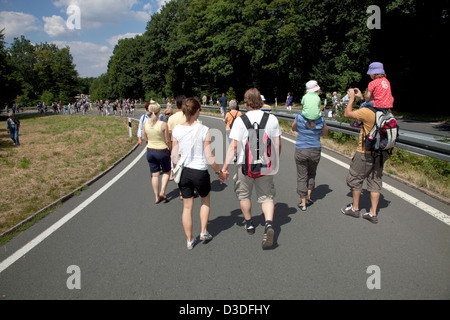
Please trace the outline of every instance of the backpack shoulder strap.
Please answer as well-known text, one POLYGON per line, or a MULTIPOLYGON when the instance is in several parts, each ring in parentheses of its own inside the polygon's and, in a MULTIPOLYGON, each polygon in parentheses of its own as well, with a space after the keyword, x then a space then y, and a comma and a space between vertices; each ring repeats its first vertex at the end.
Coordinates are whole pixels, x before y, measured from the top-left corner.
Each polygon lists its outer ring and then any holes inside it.
POLYGON ((264 112, 264 114, 260 123, 259 128, 261 129, 265 129, 266 126, 269 118, 269 113, 264 112))
POLYGON ((247 115, 246 116, 245 114, 241 116, 241 118, 243 122, 247 129, 252 129, 253 127, 248 118, 247 115))

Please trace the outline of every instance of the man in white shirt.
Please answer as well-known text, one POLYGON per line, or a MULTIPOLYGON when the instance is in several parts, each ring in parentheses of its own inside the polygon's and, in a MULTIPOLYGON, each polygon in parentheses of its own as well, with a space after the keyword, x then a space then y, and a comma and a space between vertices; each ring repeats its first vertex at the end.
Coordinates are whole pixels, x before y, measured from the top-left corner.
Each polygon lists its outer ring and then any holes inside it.
POLYGON ((255 190, 260 204, 265 217, 265 230, 262 245, 263 250, 269 249, 273 246, 274 231, 273 227, 274 209, 274 198, 276 193, 273 176, 278 171, 279 156, 281 152, 281 131, 278 120, 275 116, 264 112, 260 110, 264 104, 261 98, 261 94, 255 87, 245 92, 244 101, 247 111, 246 116, 251 124, 256 123, 260 125, 265 114, 268 118, 265 126, 264 131, 270 139, 272 143, 271 153, 272 163, 271 172, 257 178, 253 178, 245 174, 243 168, 246 164, 244 152, 249 132, 243 120, 243 116, 236 119, 230 133, 230 144, 222 171, 229 178, 228 168, 233 159, 236 152, 238 150, 237 171, 235 182, 235 188, 236 194, 240 202, 240 207, 246 221, 245 228, 249 234, 254 234, 255 228, 252 220, 251 207, 251 197, 253 186, 255 186, 255 190))

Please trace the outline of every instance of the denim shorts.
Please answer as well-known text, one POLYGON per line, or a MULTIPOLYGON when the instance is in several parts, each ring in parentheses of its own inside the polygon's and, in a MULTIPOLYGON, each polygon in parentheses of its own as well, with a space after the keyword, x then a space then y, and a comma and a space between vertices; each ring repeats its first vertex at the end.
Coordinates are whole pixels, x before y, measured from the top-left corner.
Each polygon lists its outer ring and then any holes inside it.
POLYGON ((151 174, 152 173, 156 173, 161 172, 161 170, 165 173, 169 172, 172 170, 171 161, 170 151, 167 149, 158 150, 156 149, 147 149, 147 160, 149 164, 151 174))

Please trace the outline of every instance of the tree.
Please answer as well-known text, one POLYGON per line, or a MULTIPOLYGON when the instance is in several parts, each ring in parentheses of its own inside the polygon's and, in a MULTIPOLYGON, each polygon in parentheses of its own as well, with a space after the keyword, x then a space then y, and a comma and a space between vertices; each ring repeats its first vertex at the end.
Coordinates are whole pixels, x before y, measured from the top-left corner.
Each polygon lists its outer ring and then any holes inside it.
MULTIPOLYGON (((277 98, 283 102, 288 90, 298 99, 304 94, 306 82, 313 79, 318 81, 325 92, 339 91, 343 94, 350 87, 366 88, 370 79, 366 74, 369 63, 379 61, 384 63, 393 88, 393 93, 396 100, 394 107, 399 110, 420 107, 417 97, 410 94, 412 87, 416 93, 421 91, 416 77, 437 79, 440 73, 447 73, 449 66, 444 63, 450 52, 442 41, 450 32, 449 14, 446 10, 450 0, 439 0, 432 3, 421 0, 380 0, 377 5, 381 8, 381 29, 368 29, 367 21, 371 14, 366 11, 373 3, 367 0, 172 0, 162 7, 160 11, 152 16, 142 37, 120 45, 115 51, 108 71, 115 91, 125 95, 127 88, 142 88, 148 97, 150 92, 166 96, 181 94, 200 97, 205 92, 214 95, 227 91, 229 87, 235 88, 238 99, 242 99, 245 89, 257 86, 269 102, 277 98), (138 73, 143 84, 128 78, 137 79, 138 73), (135 56, 135 52, 141 55, 140 60, 135 56), (116 78, 120 71, 123 79, 116 78), (124 51, 130 52, 129 57, 124 51)), ((444 82, 438 82, 438 88, 444 92, 444 82)))
POLYGON ((73 101, 76 93, 77 78, 78 74, 73 63, 73 58, 68 47, 59 49, 54 44, 42 43, 34 45, 22 35, 20 38, 15 38, 8 51, 10 56, 11 65, 13 69, 13 77, 20 85, 16 93, 21 97, 16 101, 23 105, 36 105, 43 95, 44 91, 48 91, 44 95, 47 99, 52 95, 54 99, 66 103, 73 101))
POLYGON ((15 98, 18 91, 19 84, 14 78, 14 72, 13 68, 11 64, 10 57, 5 47, 4 36, 2 29, 0 32, 0 92, 3 92, 0 96, 0 110, 4 108, 7 105, 13 104, 15 98))
POLYGON ((110 85, 112 90, 111 94, 116 97, 129 98, 140 98, 144 97, 145 93, 143 88, 141 75, 142 71, 141 60, 143 46, 142 41, 142 37, 138 36, 133 38, 119 40, 118 44, 114 50, 113 55, 108 64, 108 70, 110 85))

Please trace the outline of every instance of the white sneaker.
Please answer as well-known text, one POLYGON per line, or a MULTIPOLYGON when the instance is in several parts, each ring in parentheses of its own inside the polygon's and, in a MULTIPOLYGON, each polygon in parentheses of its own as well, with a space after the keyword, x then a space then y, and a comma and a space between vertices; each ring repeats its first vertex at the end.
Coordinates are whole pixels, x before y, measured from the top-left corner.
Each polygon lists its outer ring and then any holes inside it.
POLYGON ((196 238, 191 241, 187 241, 187 248, 188 250, 192 250, 197 243, 197 239, 196 238))

